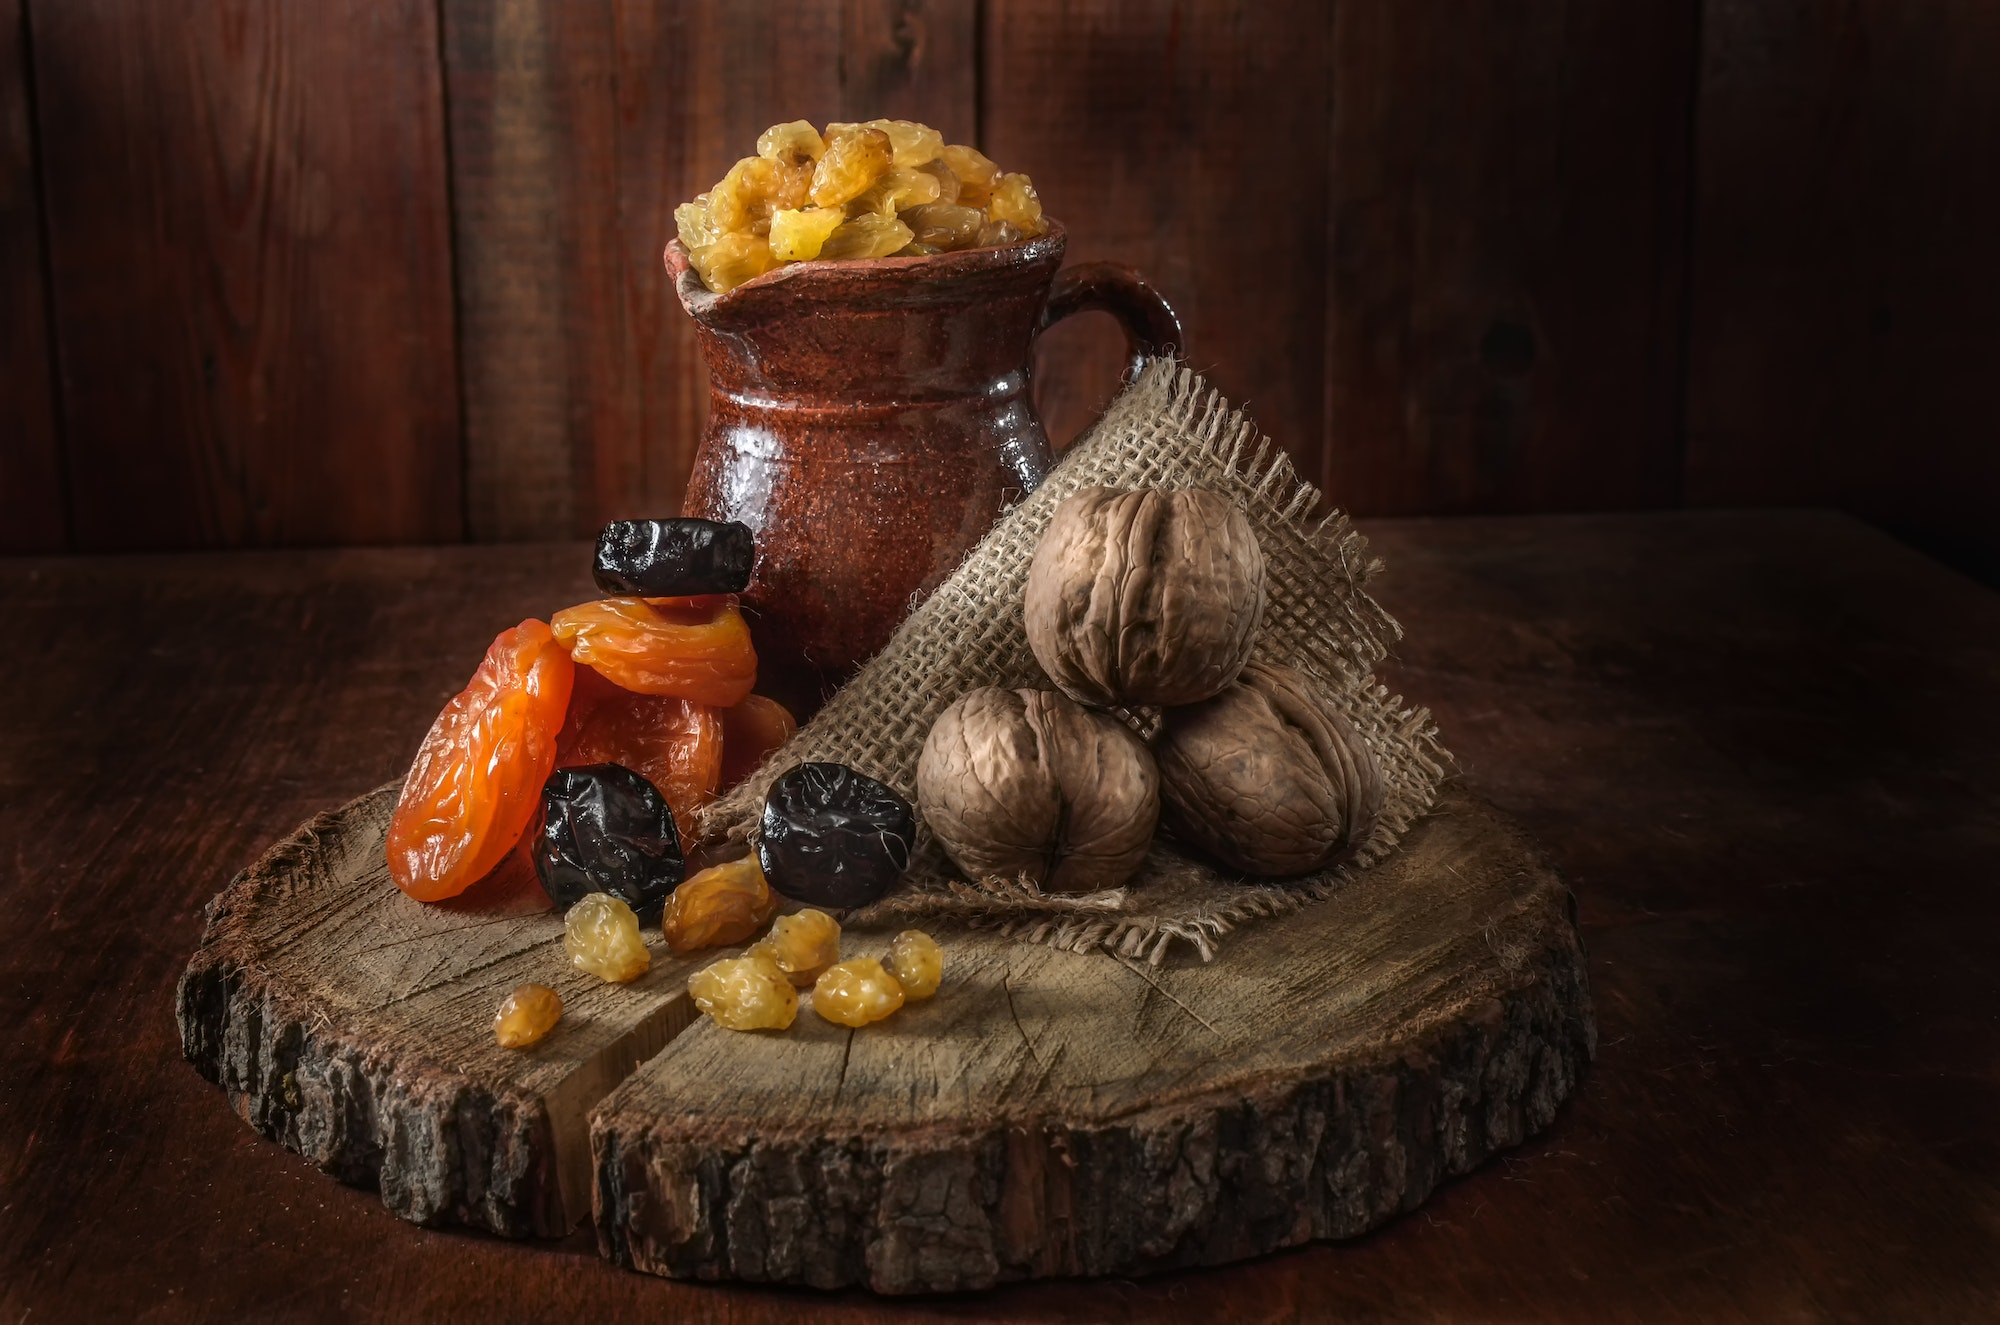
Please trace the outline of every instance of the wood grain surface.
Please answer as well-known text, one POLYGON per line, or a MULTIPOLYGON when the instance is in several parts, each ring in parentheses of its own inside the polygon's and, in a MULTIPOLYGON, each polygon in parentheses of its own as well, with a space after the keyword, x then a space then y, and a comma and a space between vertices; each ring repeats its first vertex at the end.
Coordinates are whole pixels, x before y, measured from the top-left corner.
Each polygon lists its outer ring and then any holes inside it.
POLYGON ((2000 247, 1990 241, 2000 223, 2000 177, 1984 165, 2000 153, 2000 8, 1974 0, 1906 7, 1887 0, 1767 0, 1712 5, 1704 26, 1697 228, 1688 412, 1687 496, 1698 504, 1835 504, 1895 529, 2000 583, 2000 403, 1991 367, 2000 356, 2000 247))
POLYGON ((137 0, 34 5, 32 33, 75 546, 90 550, 230 545, 447 540, 461 537, 459 434, 443 128, 434 8, 427 0, 363 0, 200 6, 186 13, 137 0))
POLYGON ((1823 514, 1744 514, 1372 522, 1384 600, 1406 625, 1390 683, 1434 707, 1471 787, 1527 827, 1577 893, 1600 1024, 1599 1059, 1549 1133, 1365 1240, 1148 1280, 1022 1285, 951 1303, 667 1283, 601 1263, 589 1237, 539 1247, 411 1226, 244 1127, 180 1056, 172 992, 214 889, 295 825, 398 774, 439 705, 463 683, 498 624, 589 596, 583 555, 575 545, 22 561, 0 564, 0 607, 20 640, 0 670, 0 1228, 0 1310, 9 1319, 500 1319, 647 1316, 716 1321, 1019 1319, 1935 1320, 2000 1315, 1991 1230, 2000 1209, 2000 1033, 1990 1014, 2000 903, 1985 881, 2000 843, 2000 599, 1851 521, 1823 514))
POLYGON ((0 0, 0 290, 6 291, 0 311, 0 420, 7 421, 0 442, 0 553, 61 551, 67 543, 67 502, 63 489, 62 458, 55 414, 54 381, 48 343, 48 313, 39 187, 31 127, 30 58, 20 0, 0 0))

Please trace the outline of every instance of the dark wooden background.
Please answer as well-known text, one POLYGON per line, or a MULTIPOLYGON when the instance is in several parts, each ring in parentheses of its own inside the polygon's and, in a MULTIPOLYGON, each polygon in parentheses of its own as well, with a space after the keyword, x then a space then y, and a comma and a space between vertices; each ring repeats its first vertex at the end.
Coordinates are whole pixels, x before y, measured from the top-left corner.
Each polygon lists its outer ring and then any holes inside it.
MULTIPOLYGON (((703 405, 701 367, 658 260, 675 204, 708 185, 773 120, 911 116, 1027 172, 1074 237, 1072 257, 1127 260, 1157 281, 1184 315, 1190 360, 1251 411, 1344 506, 1365 514, 1776 504, 1840 505, 1988 574, 2000 556, 2000 7, 1987 0, 1259 0, 213 0, 0 0, 0 549, 22 551, 535 538, 584 534, 609 515, 675 510, 703 405)), ((1092 316, 1051 334, 1037 382, 1053 434, 1071 435, 1113 388, 1119 354, 1108 321, 1092 316)))

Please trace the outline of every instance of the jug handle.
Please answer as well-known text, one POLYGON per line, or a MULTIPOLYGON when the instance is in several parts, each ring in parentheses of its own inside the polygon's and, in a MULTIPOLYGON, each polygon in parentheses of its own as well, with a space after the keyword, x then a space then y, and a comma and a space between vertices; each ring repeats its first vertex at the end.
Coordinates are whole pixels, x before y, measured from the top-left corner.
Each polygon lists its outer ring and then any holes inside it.
POLYGON ((1117 319, 1125 333, 1128 351, 1127 380, 1135 378, 1147 357, 1168 354, 1185 344, 1177 315, 1158 290, 1131 268, 1112 262, 1080 263, 1060 271, 1054 282, 1036 334, 1076 313, 1095 310, 1107 312, 1117 319))

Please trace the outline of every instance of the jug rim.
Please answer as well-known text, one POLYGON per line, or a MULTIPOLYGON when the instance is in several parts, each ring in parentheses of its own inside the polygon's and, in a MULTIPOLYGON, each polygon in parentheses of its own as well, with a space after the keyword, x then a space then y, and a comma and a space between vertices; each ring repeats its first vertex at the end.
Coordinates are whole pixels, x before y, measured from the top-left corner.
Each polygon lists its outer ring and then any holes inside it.
POLYGON ((1040 235, 1014 244, 936 254, 845 260, 810 260, 785 264, 720 294, 707 288, 693 269, 686 249, 678 237, 669 241, 663 255, 664 264, 674 277, 680 298, 690 313, 720 312, 742 301, 744 294, 802 283, 844 285, 897 277, 921 271, 928 282, 1029 268, 1046 263, 1052 268, 1060 265, 1066 245, 1066 228, 1055 218, 1047 218, 1047 229, 1040 235))

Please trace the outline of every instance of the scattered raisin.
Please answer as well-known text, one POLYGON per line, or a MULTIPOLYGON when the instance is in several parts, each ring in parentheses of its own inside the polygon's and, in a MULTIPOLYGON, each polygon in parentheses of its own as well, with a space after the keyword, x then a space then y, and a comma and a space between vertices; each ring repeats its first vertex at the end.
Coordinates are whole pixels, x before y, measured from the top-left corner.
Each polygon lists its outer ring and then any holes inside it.
POLYGON ((720 1026, 733 1030, 783 1029, 789 1027, 796 1016, 798 1001, 796 990, 776 965, 766 958, 752 954, 737 958, 720 960, 688 977, 688 992, 697 1009, 711 1017, 720 1026))
POLYGON ((537 983, 526 983, 517 987, 504 998, 494 1018, 494 1031, 497 1043, 505 1048, 525 1048, 538 1042, 557 1024, 563 1013, 562 999, 553 988, 537 983))
POLYGON ((614 521, 603 526, 595 550, 593 574, 598 587, 607 593, 659 597, 740 593, 750 582, 755 553, 753 532, 741 522, 722 522, 693 518, 614 521))
POLYGON ((935 993, 940 983, 943 967, 943 954, 939 945, 925 932, 914 930, 900 932, 893 940, 884 966, 895 978, 906 996, 911 999, 927 999, 935 993))
POLYGON ((558 907, 566 909, 588 894, 605 893, 624 901, 637 915, 657 914, 669 893, 681 882, 684 867, 679 835, 671 811, 657 789, 641 775, 614 762, 556 769, 543 788, 541 827, 534 843, 534 864, 543 888, 558 907))
POLYGON ((904 1005, 905 993, 896 978, 877 959, 861 958, 838 963, 825 970, 815 982, 812 1002, 815 1012, 827 1020, 851 1027, 860 1027, 887 1017, 904 1005))
POLYGON ((665 694, 721 708, 738 704, 756 683, 756 657, 749 630, 732 598, 655 599, 621 596, 588 602, 556 613, 549 622, 556 638, 567 644, 576 662, 591 666, 622 688, 643 694, 665 694))
POLYGON ((822 971, 839 960, 840 927, 833 918, 817 910, 809 909, 779 917, 774 921, 768 934, 748 949, 746 954, 768 958, 797 986, 811 985, 822 971))
POLYGON ((621 983, 637 978, 650 968, 651 957, 641 938, 638 917, 624 901, 604 893, 591 893, 570 907, 566 917, 564 946, 574 966, 610 982, 621 983))
POLYGON ((531 619, 498 635, 466 688, 446 705, 424 738, 400 792, 386 837, 390 877, 405 894, 422 901, 437 901, 461 893, 499 864, 521 839, 538 807, 540 790, 555 762, 557 740, 574 682, 574 667, 546 623, 531 619))
POLYGON ((860 906, 885 894, 908 866, 915 839, 915 818, 909 805, 889 787, 842 764, 804 763, 783 774, 772 783, 763 810, 758 851, 768 882, 781 893, 801 901, 836 907, 860 906))
POLYGON ((667 903, 661 925, 670 950, 682 953, 743 942, 751 938, 770 920, 779 902, 768 886, 754 854, 702 870, 681 883, 667 903))

